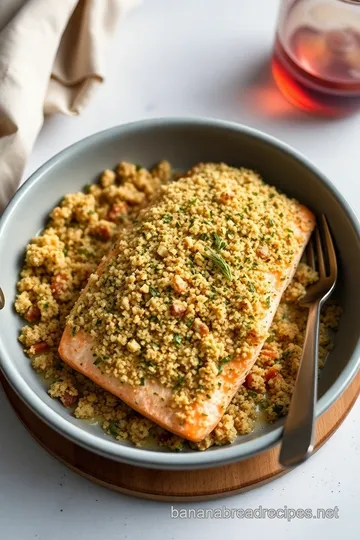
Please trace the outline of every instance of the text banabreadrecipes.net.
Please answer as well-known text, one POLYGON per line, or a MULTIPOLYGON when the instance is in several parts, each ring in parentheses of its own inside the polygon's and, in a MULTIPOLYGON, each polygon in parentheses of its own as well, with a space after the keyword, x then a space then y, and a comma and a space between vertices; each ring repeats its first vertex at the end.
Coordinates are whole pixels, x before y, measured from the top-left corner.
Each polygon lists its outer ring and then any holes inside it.
POLYGON ((290 508, 286 506, 279 508, 267 508, 260 506, 253 508, 231 508, 224 505, 217 508, 185 508, 175 507, 171 505, 170 510, 170 515, 171 519, 283 519, 289 521, 296 519, 339 519, 339 508, 335 506, 331 508, 319 508, 315 509, 305 508, 290 508))

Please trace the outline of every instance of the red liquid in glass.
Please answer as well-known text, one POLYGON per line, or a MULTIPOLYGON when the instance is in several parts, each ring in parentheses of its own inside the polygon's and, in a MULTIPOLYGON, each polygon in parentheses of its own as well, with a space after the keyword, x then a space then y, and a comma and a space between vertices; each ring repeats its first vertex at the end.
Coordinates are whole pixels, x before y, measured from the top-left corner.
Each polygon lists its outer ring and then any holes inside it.
POLYGON ((279 38, 276 39, 272 64, 273 74, 277 84, 283 93, 292 103, 301 108, 314 113, 336 116, 349 113, 360 108, 360 33, 350 28, 345 30, 323 32, 306 26, 301 26, 293 33, 288 41, 287 48, 291 52, 291 56, 284 48, 279 38))

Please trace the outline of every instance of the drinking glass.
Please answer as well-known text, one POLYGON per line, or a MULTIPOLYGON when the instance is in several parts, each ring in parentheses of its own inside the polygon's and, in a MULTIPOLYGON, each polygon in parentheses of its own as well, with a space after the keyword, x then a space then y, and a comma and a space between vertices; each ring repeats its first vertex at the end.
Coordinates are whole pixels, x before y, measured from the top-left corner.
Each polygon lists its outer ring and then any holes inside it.
POLYGON ((282 0, 278 22, 272 64, 273 75, 278 86, 288 100, 298 107, 314 113, 335 116, 346 114, 360 108, 360 0, 282 0))

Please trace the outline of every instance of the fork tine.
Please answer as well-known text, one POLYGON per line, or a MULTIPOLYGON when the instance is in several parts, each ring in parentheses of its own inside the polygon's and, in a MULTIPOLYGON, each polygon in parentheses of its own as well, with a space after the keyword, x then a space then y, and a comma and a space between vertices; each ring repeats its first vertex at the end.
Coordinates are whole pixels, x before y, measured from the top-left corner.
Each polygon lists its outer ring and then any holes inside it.
POLYGON ((314 271, 315 269, 315 260, 313 242, 311 237, 308 243, 306 250, 307 263, 314 271))
POLYGON ((324 214, 320 217, 322 218, 322 222, 327 252, 329 264, 330 277, 336 280, 337 274, 337 262, 335 250, 328 224, 327 220, 324 214))
POLYGON ((321 239, 319 229, 320 228, 316 227, 315 232, 316 251, 317 251, 318 266, 319 274, 320 278, 325 277, 326 277, 326 273, 325 266, 323 251, 321 243, 321 239))

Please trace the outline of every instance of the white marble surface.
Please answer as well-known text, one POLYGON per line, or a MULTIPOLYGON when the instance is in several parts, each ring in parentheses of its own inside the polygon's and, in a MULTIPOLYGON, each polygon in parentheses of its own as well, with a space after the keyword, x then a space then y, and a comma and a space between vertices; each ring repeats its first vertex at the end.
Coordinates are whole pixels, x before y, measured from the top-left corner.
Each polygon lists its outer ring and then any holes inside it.
MULTIPOLYGON (((26 176, 58 151, 84 136, 117 124, 146 117, 177 115, 201 115, 233 120, 254 126, 281 138, 307 155, 340 189, 360 216, 360 167, 359 156, 360 116, 334 121, 313 118, 291 109, 268 80, 268 59, 273 37, 278 1, 271 0, 144 0, 143 5, 130 15, 119 30, 108 54, 108 74, 106 83, 80 118, 55 117, 47 121, 37 142, 26 172, 26 176)), ((223 536, 258 538, 296 539, 324 537, 328 540, 354 540, 360 537, 358 507, 360 492, 360 405, 359 401, 336 434, 311 460, 286 476, 253 492, 219 501, 182 505, 187 508, 217 508, 224 504, 232 508, 283 508, 322 508, 339 507, 339 520, 294 520, 290 523, 283 519, 265 520, 253 519, 171 520, 169 504, 140 501, 107 491, 70 472, 35 443, 17 419, 0 390, 0 539, 20 540, 40 539, 49 540, 95 540, 102 538, 108 540, 148 538, 173 539, 195 538, 211 540, 223 536)))

